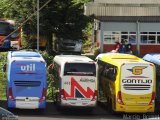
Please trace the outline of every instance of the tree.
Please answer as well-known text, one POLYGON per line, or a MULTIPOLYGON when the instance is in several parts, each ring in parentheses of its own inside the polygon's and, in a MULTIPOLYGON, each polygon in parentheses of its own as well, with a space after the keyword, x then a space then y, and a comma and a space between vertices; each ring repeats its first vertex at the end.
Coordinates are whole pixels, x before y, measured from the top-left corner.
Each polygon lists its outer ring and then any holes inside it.
MULTIPOLYGON (((91 0, 53 0, 43 8, 40 12, 40 34, 44 34, 48 36, 49 44, 49 45, 53 45, 49 43, 53 42, 52 41, 52 33, 55 33, 57 37, 68 38, 74 39, 83 38, 83 31, 87 25, 90 20, 89 18, 83 15, 84 11, 83 4, 90 1, 91 0)), ((10 0, 1 0, 0 3, 3 3, 4 6, 5 4, 7 9, 4 9, 3 13, 3 17, 14 19, 20 24, 24 22, 31 15, 36 12, 37 8, 37 0, 13 0, 12 4, 10 0)), ((25 29, 29 29, 28 31, 33 34, 36 34, 36 25, 37 19, 35 14, 32 18, 27 21, 23 26, 25 29)), ((40 0, 40 6, 44 5, 48 0, 40 0)), ((0 9, 3 9, 3 6, 1 4, 0 9)))

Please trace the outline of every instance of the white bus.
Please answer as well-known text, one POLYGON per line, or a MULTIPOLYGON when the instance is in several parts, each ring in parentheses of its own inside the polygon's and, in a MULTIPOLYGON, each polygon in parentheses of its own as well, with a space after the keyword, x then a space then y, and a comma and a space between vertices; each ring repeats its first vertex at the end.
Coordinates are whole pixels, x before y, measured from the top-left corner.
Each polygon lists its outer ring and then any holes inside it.
POLYGON ((91 59, 85 56, 75 55, 58 55, 54 57, 53 64, 53 72, 52 70, 54 82, 57 88, 58 88, 58 92, 56 94, 56 103, 62 107, 63 106, 67 106, 86 107, 95 108, 97 101, 98 88, 97 90, 97 67, 96 62, 95 62, 91 59))

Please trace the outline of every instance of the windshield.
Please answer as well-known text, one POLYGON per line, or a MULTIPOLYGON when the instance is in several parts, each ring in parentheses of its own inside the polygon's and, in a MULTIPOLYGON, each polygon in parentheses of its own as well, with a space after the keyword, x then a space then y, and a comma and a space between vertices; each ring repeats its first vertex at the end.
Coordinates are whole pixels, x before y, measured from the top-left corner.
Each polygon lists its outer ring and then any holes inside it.
POLYGON ((74 75, 89 76, 96 76, 96 65, 92 63, 66 63, 65 66, 64 71, 64 75, 74 75))
POLYGON ((9 23, 4 22, 0 22, 0 35, 6 35, 10 34, 11 31, 13 31, 13 29, 9 23))

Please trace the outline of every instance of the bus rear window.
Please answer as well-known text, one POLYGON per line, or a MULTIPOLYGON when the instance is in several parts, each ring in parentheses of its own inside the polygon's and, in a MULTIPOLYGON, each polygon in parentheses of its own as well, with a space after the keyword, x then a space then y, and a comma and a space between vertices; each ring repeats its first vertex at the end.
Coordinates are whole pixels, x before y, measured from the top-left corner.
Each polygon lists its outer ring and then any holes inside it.
POLYGON ((64 71, 64 75, 74 75, 89 76, 96 76, 96 65, 95 64, 81 63, 66 63, 65 66, 64 71))

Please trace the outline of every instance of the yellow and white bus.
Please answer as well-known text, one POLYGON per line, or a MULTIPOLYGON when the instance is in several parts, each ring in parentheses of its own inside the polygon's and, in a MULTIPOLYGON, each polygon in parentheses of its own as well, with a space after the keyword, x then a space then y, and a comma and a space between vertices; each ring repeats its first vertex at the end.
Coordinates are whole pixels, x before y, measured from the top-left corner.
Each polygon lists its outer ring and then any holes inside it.
POLYGON ((97 66, 96 62, 89 58, 85 56, 77 55, 57 55, 54 57, 52 69, 53 69, 53 78, 56 88, 58 88, 58 92, 56 94, 56 101, 62 108, 62 106, 81 107, 88 107, 93 108, 96 106, 97 102, 97 97, 98 93, 97 88, 97 66))
POLYGON ((137 113, 141 113, 154 112, 155 106, 156 77, 155 70, 155 66, 151 63, 147 62, 140 58, 133 55, 116 53, 104 53, 106 54, 102 54, 98 55, 96 59, 98 64, 99 69, 98 71, 100 76, 99 77, 99 82, 101 82, 102 86, 101 86, 107 101, 108 109, 111 112, 116 112, 137 113))

